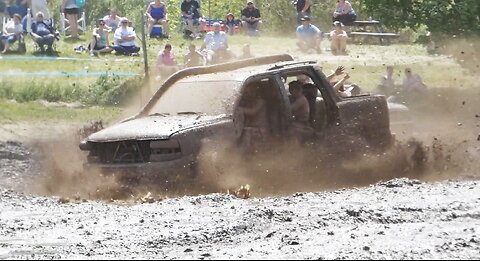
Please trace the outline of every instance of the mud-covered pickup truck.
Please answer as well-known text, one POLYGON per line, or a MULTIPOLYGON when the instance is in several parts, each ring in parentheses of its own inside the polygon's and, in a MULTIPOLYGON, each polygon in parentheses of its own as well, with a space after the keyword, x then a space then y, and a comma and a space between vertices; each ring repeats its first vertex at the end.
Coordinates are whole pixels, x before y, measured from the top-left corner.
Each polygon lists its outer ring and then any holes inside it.
MULTIPOLYGON (((243 134, 243 117, 238 113, 245 87, 253 83, 261 88, 267 98, 268 128, 268 136, 276 137, 275 142, 288 142, 292 137, 292 112, 289 98, 288 83, 296 79, 300 75, 307 75, 314 86, 318 89, 317 94, 310 102, 310 127, 314 134, 311 139, 300 145, 300 148, 313 147, 354 153, 358 148, 385 151, 394 141, 389 124, 389 110, 384 96, 367 94, 345 98, 338 97, 320 67, 314 61, 295 62, 290 55, 275 55, 209 66, 188 68, 180 71, 168 78, 138 114, 119 123, 92 134, 79 144, 81 150, 88 152, 86 166, 97 168, 109 173, 127 173, 131 177, 161 176, 166 179, 180 175, 195 176, 199 154, 204 146, 215 143, 230 144, 229 154, 239 145, 239 140, 243 134)), ((264 144, 266 153, 274 154, 274 145, 264 144)))

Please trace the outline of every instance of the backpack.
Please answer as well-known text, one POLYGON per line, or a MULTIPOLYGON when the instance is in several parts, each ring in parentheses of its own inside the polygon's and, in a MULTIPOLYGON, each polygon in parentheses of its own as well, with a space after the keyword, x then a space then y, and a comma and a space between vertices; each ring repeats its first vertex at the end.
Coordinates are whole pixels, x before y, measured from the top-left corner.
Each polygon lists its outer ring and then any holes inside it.
POLYGON ((86 0, 75 0, 75 4, 79 7, 77 8, 83 8, 85 5, 86 0))

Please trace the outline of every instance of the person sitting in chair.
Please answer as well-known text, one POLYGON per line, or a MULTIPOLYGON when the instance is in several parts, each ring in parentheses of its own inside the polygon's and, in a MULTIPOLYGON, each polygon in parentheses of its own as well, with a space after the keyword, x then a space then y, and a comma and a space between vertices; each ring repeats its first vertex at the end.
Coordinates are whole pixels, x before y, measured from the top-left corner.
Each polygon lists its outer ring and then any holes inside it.
POLYGON ((146 11, 146 15, 148 19, 148 30, 149 34, 152 34, 152 30, 154 25, 157 24, 161 24, 163 27, 163 32, 162 32, 165 37, 168 37, 169 33, 169 28, 167 8, 165 4, 161 1, 159 0, 155 0, 149 4, 146 11))
POLYGON ((122 18, 121 22, 121 26, 115 31, 114 38, 115 44, 113 48, 116 54, 129 55, 137 55, 140 50, 140 47, 136 46, 135 43, 136 38, 136 34, 132 27, 129 27, 128 24, 129 22, 127 18, 122 18))
POLYGON ((21 16, 18 14, 14 14, 13 19, 8 22, 5 27, 3 33, 0 38, 2 42, 4 47, 1 53, 5 53, 10 50, 9 49, 10 45, 17 41, 21 36, 23 32, 23 28, 21 24, 21 16))
POLYGON ((220 30, 221 26, 217 21, 213 25, 213 31, 207 33, 205 37, 204 42, 200 50, 206 49, 207 59, 207 63, 215 63, 222 60, 228 60, 233 56, 228 48, 227 36, 226 33, 220 30))
POLYGON ((187 27, 186 34, 192 34, 193 38, 198 38, 199 40, 198 30, 198 26, 201 25, 205 25, 205 20, 201 11, 200 5, 198 1, 194 0, 183 0, 181 7, 182 17, 183 21, 187 24, 187 27))
POLYGON ((50 22, 44 21, 44 17, 42 12, 38 12, 36 15, 36 20, 32 24, 32 30, 31 34, 38 45, 42 53, 45 53, 45 44, 47 47, 46 51, 49 55, 53 53, 53 49, 52 47, 55 40, 55 31, 50 22))

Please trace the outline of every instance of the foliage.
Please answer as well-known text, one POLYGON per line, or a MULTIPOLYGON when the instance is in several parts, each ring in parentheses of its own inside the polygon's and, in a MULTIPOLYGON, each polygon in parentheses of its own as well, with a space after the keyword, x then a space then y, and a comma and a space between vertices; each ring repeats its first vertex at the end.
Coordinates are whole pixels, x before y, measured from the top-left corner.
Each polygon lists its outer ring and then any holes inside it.
POLYGON ((4 81, 0 82, 0 98, 11 99, 21 102, 29 102, 41 99, 50 102, 67 102, 80 101, 88 105, 97 105, 108 106, 117 105, 123 102, 142 86, 143 80, 139 77, 135 77, 125 80, 117 76, 111 76, 103 75, 98 78, 96 82, 91 84, 88 89, 79 88, 74 84, 67 86, 57 82, 49 82, 48 84, 31 82, 21 85, 16 85, 9 81, 4 81))
POLYGON ((364 0, 365 10, 374 17, 380 20, 386 25, 397 29, 406 27, 417 28, 422 25, 426 25, 432 33, 446 34, 465 35, 472 33, 480 34, 480 1, 476 0, 387 0, 364 0))

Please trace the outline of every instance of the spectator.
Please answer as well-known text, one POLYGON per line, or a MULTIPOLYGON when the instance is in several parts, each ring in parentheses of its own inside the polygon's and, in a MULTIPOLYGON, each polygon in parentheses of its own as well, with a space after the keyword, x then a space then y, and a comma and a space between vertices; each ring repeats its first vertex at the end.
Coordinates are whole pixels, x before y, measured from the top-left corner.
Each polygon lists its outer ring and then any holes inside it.
POLYGON ((157 56, 156 67, 160 77, 162 78, 166 78, 177 71, 178 69, 175 54, 173 53, 171 44, 167 43, 162 51, 159 52, 157 56))
POLYGON ((118 12, 116 8, 113 8, 110 10, 110 14, 105 16, 103 19, 106 24, 107 28, 111 31, 115 32, 115 31, 119 26, 122 17, 118 16, 118 12))
POLYGON ((228 44, 227 37, 226 33, 220 30, 221 26, 217 21, 213 25, 213 31, 207 33, 205 37, 204 42, 200 50, 206 49, 207 59, 207 63, 215 63, 222 60, 231 58, 231 54, 228 48, 228 44))
POLYGON ((348 35, 347 35, 346 31, 344 31, 342 27, 343 27, 342 23, 338 21, 333 22, 334 28, 335 29, 330 32, 331 44, 331 50, 332 54, 336 55, 339 54, 347 54, 346 48, 347 44, 348 35))
POLYGON ((201 53, 197 51, 195 46, 193 43, 189 45, 189 52, 184 56, 185 66, 186 67, 188 67, 201 66, 205 64, 205 58, 201 53))
POLYGON ((32 14, 38 14, 36 13, 41 12, 44 14, 44 18, 48 20, 49 18, 50 20, 50 16, 48 8, 48 1, 50 0, 31 0, 31 10, 32 14))
POLYGON ((114 38, 114 44, 115 44, 113 48, 116 54, 129 55, 133 56, 137 56, 140 49, 140 47, 135 46, 136 34, 132 27, 128 27, 129 20, 125 17, 121 19, 120 27, 115 31, 114 38))
POLYGON ((70 34, 72 39, 79 39, 78 30, 78 18, 79 8, 76 4, 76 0, 62 0, 62 4, 61 9, 64 13, 67 19, 68 19, 68 23, 70 27, 70 34))
POLYGON ((13 20, 10 20, 6 25, 4 29, 3 34, 0 34, 1 36, 1 40, 4 47, 2 51, 0 52, 3 54, 10 50, 9 49, 10 45, 12 44, 20 38, 22 33, 23 33, 23 27, 21 23, 21 17, 18 13, 13 15, 13 20))
POLYGON ((194 39, 195 38, 199 38, 198 31, 199 31, 198 26, 205 23, 201 10, 199 2, 195 0, 183 0, 182 4, 181 5, 182 17, 183 21, 187 24, 187 28, 188 28, 185 33, 188 35, 192 35, 194 39))
POLYGON ((427 87, 420 76, 417 74, 413 74, 411 68, 406 68, 405 71, 405 77, 403 81, 403 87, 405 92, 408 93, 424 93, 427 87))
POLYGON ((236 17, 232 14, 234 13, 228 13, 225 19, 224 23, 226 30, 226 31, 229 35, 233 35, 236 31, 236 27, 237 29, 239 26, 239 21, 234 18, 236 17))
POLYGON ((99 54, 100 53, 109 53, 113 51, 113 50, 110 45, 108 29, 104 20, 101 18, 98 22, 98 27, 94 29, 92 35, 92 39, 89 46, 91 56, 95 56, 99 54))
POLYGON ((309 52, 309 50, 314 49, 319 53, 321 53, 320 43, 322 39, 322 33, 319 28, 314 25, 310 23, 310 17, 306 16, 302 18, 302 25, 298 26, 296 30, 297 38, 297 45, 302 51, 309 52))
POLYGON ((148 23, 149 27, 148 30, 149 34, 152 34, 153 25, 157 24, 161 24, 163 26, 163 30, 162 34, 166 37, 168 37, 169 33, 169 28, 168 17, 167 8, 165 4, 161 1, 159 0, 155 0, 148 5, 146 12, 146 14, 148 18, 148 23))
POLYGON ((387 66, 386 69, 386 75, 382 76, 379 84, 375 90, 374 89, 374 93, 379 94, 381 94, 387 96, 393 95, 395 90, 395 81, 393 77, 393 67, 391 66, 387 66))
POLYGON ((42 12, 38 12, 35 20, 32 24, 32 30, 31 34, 38 45, 42 53, 45 53, 45 45, 47 45, 47 51, 46 49, 47 54, 53 54, 53 49, 52 47, 55 40, 55 31, 51 25, 51 23, 45 21, 42 12))
POLYGON ((311 17, 311 6, 313 5, 313 1, 311 0, 298 0, 294 2, 295 4, 296 9, 297 13, 297 25, 301 25, 302 23, 301 18, 305 17, 306 16, 311 17))
POLYGON ((338 21, 339 21, 343 24, 349 26, 353 24, 353 23, 356 19, 356 14, 350 2, 345 0, 337 0, 336 6, 333 15, 333 22, 338 21))
POLYGON ((259 9, 254 6, 253 0, 247 0, 247 7, 243 9, 241 13, 242 17, 242 26, 247 30, 247 34, 252 35, 256 35, 262 23, 261 19, 261 15, 259 9))

